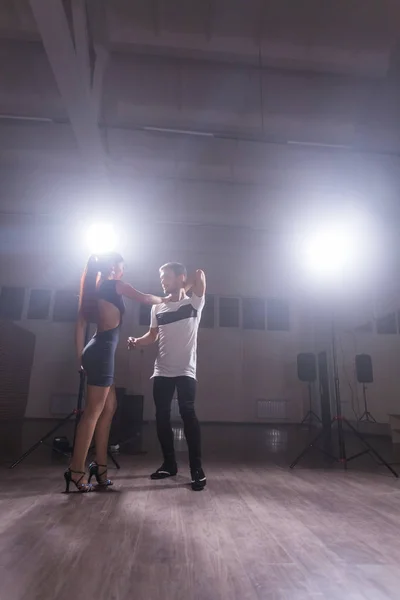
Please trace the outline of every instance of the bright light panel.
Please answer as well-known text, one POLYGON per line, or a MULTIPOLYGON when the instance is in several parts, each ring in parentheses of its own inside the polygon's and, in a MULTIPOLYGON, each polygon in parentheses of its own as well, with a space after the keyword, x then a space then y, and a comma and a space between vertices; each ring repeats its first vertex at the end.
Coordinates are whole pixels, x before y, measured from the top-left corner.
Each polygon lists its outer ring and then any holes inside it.
POLYGON ((117 241, 117 238, 115 230, 112 224, 108 223, 97 223, 90 226, 87 232, 87 244, 91 254, 98 254, 110 252, 115 250, 117 241))
POLYGON ((324 215, 320 214, 318 218, 314 217, 308 225, 306 232, 302 237, 299 259, 303 268, 308 274, 309 279, 314 280, 316 285, 323 283, 335 286, 348 286, 369 278, 373 270, 379 264, 379 249, 380 245, 377 224, 365 210, 350 207, 346 210, 334 213, 329 211, 324 215))
POLYGON ((351 231, 351 228, 345 226, 331 225, 309 234, 306 239, 304 245, 304 256, 305 266, 308 271, 318 277, 326 279, 339 278, 352 269, 357 258, 358 238, 355 231, 351 231))

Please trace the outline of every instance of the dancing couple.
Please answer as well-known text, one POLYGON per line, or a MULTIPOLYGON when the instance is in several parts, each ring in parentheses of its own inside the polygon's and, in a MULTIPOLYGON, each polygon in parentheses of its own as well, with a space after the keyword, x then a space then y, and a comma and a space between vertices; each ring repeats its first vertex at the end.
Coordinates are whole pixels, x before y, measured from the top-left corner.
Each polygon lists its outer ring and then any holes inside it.
POLYGON ((170 420, 171 404, 176 389, 179 406, 189 451, 192 490, 202 491, 207 483, 201 462, 201 442, 200 429, 194 406, 196 391, 197 334, 205 299, 206 282, 204 272, 199 269, 192 278, 188 278, 185 267, 179 263, 168 263, 160 268, 160 279, 166 298, 144 294, 122 281, 124 266, 122 257, 115 253, 90 257, 82 278, 76 332, 76 347, 79 365, 86 373, 87 385, 85 409, 77 428, 74 451, 69 469, 65 472, 66 492, 74 484, 79 492, 86 493, 95 489, 90 480, 95 477, 98 488, 106 488, 113 485, 107 474, 107 456, 109 435, 112 419, 116 409, 116 399, 114 381, 114 361, 125 307, 123 297, 152 305, 150 330, 140 338, 129 337, 128 349, 146 346, 158 342, 158 351, 153 376, 153 392, 156 411, 157 432, 163 455, 163 464, 151 475, 151 479, 162 479, 176 475, 178 470, 175 454, 173 433, 170 420), (94 435, 96 460, 90 464, 88 476, 85 469, 86 459, 94 435), (95 323, 97 328, 95 335, 84 348, 85 330, 87 323, 95 323))

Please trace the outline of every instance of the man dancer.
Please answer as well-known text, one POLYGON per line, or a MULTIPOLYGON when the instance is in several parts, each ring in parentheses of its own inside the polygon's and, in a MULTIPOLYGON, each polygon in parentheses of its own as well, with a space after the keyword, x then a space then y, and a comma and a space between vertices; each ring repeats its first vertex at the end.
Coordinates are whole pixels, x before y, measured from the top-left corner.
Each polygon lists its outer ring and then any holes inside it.
POLYGON ((168 263, 160 268, 160 278, 164 292, 170 296, 168 302, 152 306, 150 330, 140 338, 128 338, 128 348, 142 347, 158 341, 158 351, 153 376, 153 393, 156 411, 157 434, 162 449, 164 460, 160 468, 151 475, 151 479, 162 479, 176 475, 178 471, 174 448, 174 438, 170 420, 171 404, 176 388, 180 413, 184 426, 184 431, 188 447, 191 473, 191 484, 194 491, 204 490, 206 479, 201 462, 201 443, 200 428, 194 406, 196 390, 197 334, 205 299, 206 282, 203 270, 197 270, 193 278, 188 279, 185 267, 179 263, 168 263), (191 297, 187 296, 186 292, 191 292, 191 297))

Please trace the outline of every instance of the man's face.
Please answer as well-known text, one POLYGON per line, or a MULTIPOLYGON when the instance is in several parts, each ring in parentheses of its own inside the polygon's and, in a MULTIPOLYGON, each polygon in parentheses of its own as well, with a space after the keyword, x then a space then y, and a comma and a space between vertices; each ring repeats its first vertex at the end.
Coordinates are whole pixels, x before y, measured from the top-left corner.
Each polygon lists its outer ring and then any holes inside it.
POLYGON ((177 276, 172 269, 164 269, 160 271, 160 276, 161 284, 163 289, 166 294, 171 294, 179 292, 184 285, 184 275, 177 276))

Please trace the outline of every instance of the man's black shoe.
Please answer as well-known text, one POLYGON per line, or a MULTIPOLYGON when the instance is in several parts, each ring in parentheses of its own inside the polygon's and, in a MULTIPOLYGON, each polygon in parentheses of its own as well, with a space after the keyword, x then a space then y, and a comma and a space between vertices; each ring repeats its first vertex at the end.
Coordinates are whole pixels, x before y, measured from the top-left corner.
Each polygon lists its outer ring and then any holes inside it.
POLYGON ((193 491, 202 491, 205 487, 207 482, 205 474, 202 468, 194 470, 191 470, 191 486, 193 491))
POLYGON ((156 480, 167 479, 165 478, 176 476, 178 471, 177 464, 171 464, 163 463, 159 469, 150 475, 152 480, 156 480))

